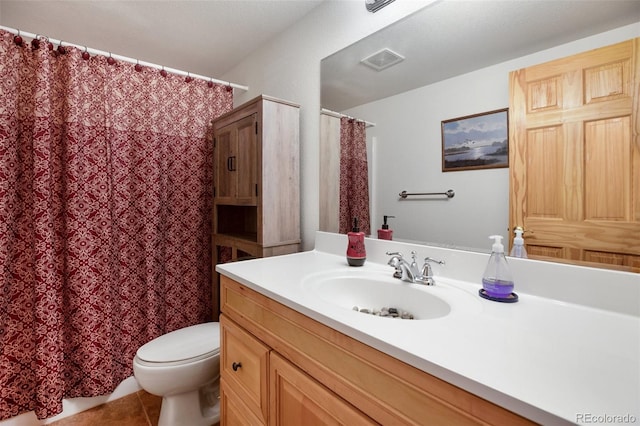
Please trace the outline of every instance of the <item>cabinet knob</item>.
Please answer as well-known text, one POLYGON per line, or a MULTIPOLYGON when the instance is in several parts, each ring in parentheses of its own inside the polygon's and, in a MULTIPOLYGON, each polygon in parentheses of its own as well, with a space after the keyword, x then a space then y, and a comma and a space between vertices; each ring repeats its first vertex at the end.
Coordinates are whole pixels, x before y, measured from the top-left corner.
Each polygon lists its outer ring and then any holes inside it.
POLYGON ((242 365, 240 362, 233 362, 232 367, 233 371, 236 371, 243 366, 242 365))

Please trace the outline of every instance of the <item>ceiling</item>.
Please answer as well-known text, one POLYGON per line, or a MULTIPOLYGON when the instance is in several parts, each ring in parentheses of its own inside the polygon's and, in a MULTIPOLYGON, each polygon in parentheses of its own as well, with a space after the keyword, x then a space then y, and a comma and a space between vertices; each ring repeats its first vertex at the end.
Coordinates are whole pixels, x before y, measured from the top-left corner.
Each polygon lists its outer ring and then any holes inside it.
POLYGON ((321 102, 322 107, 338 112, 399 93, 519 57, 625 25, 640 22, 640 0, 578 0, 458 1, 440 0, 323 60, 321 68, 322 77, 321 102), (406 60, 379 72, 364 66, 360 60, 384 48, 388 48, 404 56, 406 60))
MULTIPOLYGON (((437 0, 413 15, 322 61, 322 106, 338 111, 447 78, 640 20, 640 0, 474 0, 437 0), (384 47, 390 48, 405 56, 406 60, 382 72, 373 71, 359 63, 361 59, 384 47)), ((75 44, 205 76, 221 78, 254 51, 296 23, 324 1, 362 1, 357 0, 31 0, 0 0, 0 24, 75 44)))
POLYGON ((91 48, 209 77, 219 78, 234 67, 253 51, 291 26, 325 0, 201 0, 197 1, 179 0, 93 0, 89 1, 35 0, 0 0, 0 24, 5 26, 91 48))

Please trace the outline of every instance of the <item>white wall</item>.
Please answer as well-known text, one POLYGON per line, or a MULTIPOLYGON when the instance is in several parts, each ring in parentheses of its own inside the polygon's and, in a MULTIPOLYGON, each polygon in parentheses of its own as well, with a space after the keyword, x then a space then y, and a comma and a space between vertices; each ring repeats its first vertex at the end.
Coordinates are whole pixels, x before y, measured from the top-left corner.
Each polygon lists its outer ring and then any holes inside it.
POLYGON ((382 215, 395 215, 391 227, 394 231, 394 238, 486 250, 490 249, 489 235, 500 234, 507 237, 509 188, 508 168, 450 172, 441 172, 441 121, 449 119, 509 107, 508 75, 510 71, 545 62, 640 36, 640 23, 631 25, 486 68, 365 105, 350 109, 347 114, 376 123, 375 127, 366 129, 369 143, 375 137, 374 158, 370 159, 374 173, 372 216, 377 228, 382 222, 382 215), (455 197, 449 200, 444 197, 435 197, 429 200, 399 200, 398 193, 404 190, 411 192, 443 192, 449 189, 455 190, 455 197))
POLYGON ((231 81, 239 81, 250 86, 248 93, 234 93, 234 104, 239 105, 261 94, 278 97, 301 105, 301 222, 304 251, 313 248, 315 233, 319 226, 319 166, 320 63, 321 59, 433 2, 422 0, 399 0, 375 13, 367 12, 363 0, 327 0, 295 25, 258 51, 254 52, 238 66, 220 78, 231 81))

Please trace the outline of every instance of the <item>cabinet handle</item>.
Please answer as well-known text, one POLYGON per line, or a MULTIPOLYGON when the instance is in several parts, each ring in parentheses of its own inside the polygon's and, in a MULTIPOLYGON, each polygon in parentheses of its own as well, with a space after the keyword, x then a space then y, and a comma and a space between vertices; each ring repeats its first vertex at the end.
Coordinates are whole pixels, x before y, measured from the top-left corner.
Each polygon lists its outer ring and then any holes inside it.
POLYGON ((235 161, 236 157, 234 156, 230 156, 227 160, 227 170, 230 171, 236 171, 236 166, 235 161))
POLYGON ((242 367, 242 366, 241 362, 233 362, 232 367, 233 371, 238 371, 238 369, 242 367))

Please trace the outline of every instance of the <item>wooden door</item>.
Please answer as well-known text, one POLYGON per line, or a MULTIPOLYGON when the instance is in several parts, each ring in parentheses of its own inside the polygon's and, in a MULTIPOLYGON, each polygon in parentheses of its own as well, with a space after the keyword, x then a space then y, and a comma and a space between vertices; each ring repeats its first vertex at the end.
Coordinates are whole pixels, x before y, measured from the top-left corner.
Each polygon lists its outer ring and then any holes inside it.
POLYGON ((640 131, 639 107, 640 99, 640 38, 512 72, 510 78, 510 229, 521 225, 525 230, 525 241, 529 257, 630 270, 640 271, 640 131))

